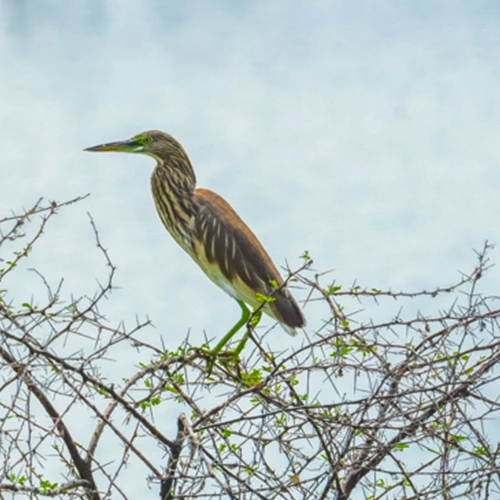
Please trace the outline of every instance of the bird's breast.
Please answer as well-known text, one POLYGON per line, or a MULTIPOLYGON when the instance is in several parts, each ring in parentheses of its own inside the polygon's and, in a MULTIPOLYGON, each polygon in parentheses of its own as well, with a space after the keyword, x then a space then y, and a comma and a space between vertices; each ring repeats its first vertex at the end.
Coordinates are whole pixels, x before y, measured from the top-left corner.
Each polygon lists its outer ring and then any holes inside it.
POLYGON ((192 201, 185 197, 180 197, 179 194, 169 182, 167 178, 158 167, 153 173, 151 180, 151 185, 155 206, 162 222, 165 227, 177 243, 189 254, 193 257, 193 243, 192 238, 194 223, 194 217, 192 207, 192 201))

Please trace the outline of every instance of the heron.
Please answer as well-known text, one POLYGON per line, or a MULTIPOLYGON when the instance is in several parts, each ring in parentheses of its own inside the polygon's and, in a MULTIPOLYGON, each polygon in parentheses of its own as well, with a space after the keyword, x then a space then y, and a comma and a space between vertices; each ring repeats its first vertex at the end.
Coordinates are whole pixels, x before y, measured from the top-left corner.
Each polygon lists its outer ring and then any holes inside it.
MULTIPOLYGON (((196 187, 196 176, 190 160, 182 145, 171 135, 158 130, 150 130, 138 134, 127 140, 102 144, 86 148, 89 152, 118 152, 148 155, 157 162, 151 177, 151 186, 154 202, 161 221, 173 238, 198 265, 210 279, 237 302, 241 309, 241 318, 217 344, 211 352, 214 360, 223 348, 241 328, 247 324, 251 316, 250 306, 255 310, 261 307, 263 312, 279 322, 289 334, 295 335, 297 329, 306 326, 305 317, 277 268, 259 240, 231 206, 221 196, 210 190, 196 187)), ((248 337, 248 329, 235 351, 238 355, 242 350, 248 337)))

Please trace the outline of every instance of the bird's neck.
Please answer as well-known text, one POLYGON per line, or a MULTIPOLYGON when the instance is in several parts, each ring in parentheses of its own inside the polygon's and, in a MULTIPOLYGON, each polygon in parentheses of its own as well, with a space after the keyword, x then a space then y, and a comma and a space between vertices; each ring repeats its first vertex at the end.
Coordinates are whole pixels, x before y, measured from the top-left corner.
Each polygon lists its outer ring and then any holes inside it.
POLYGON ((182 161, 158 161, 151 178, 151 185, 157 211, 164 225, 174 238, 186 251, 190 252, 192 247, 192 226, 191 222, 196 213, 196 207, 193 198, 196 182, 194 171, 189 161, 183 158, 182 161))

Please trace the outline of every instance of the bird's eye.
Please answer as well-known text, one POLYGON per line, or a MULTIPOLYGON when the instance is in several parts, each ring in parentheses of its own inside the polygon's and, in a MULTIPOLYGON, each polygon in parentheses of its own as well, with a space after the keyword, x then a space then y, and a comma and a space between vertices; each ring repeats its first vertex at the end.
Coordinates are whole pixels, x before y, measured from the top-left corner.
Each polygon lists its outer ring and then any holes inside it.
POLYGON ((150 144, 152 142, 152 138, 149 136, 145 136, 143 139, 143 143, 146 144, 150 144))

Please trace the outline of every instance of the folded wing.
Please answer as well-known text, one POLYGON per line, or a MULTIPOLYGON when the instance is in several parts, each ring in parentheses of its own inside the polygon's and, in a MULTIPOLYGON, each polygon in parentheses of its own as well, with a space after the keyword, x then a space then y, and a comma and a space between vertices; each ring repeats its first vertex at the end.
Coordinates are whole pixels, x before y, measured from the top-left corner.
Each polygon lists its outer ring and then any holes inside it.
POLYGON ((197 215, 195 231, 203 247, 204 255, 209 266, 217 266, 221 274, 220 278, 216 278, 204 269, 211 278, 235 297, 252 305, 257 305, 256 292, 268 296, 272 295, 276 300, 268 304, 270 310, 265 311, 286 326, 291 334, 295 328, 305 326, 305 319, 299 307, 288 288, 284 287, 277 291, 273 284, 282 285, 283 279, 269 256, 257 238, 227 202, 214 192, 204 189, 197 189, 194 194, 199 211, 197 215), (227 283, 218 283, 223 280, 227 283))

